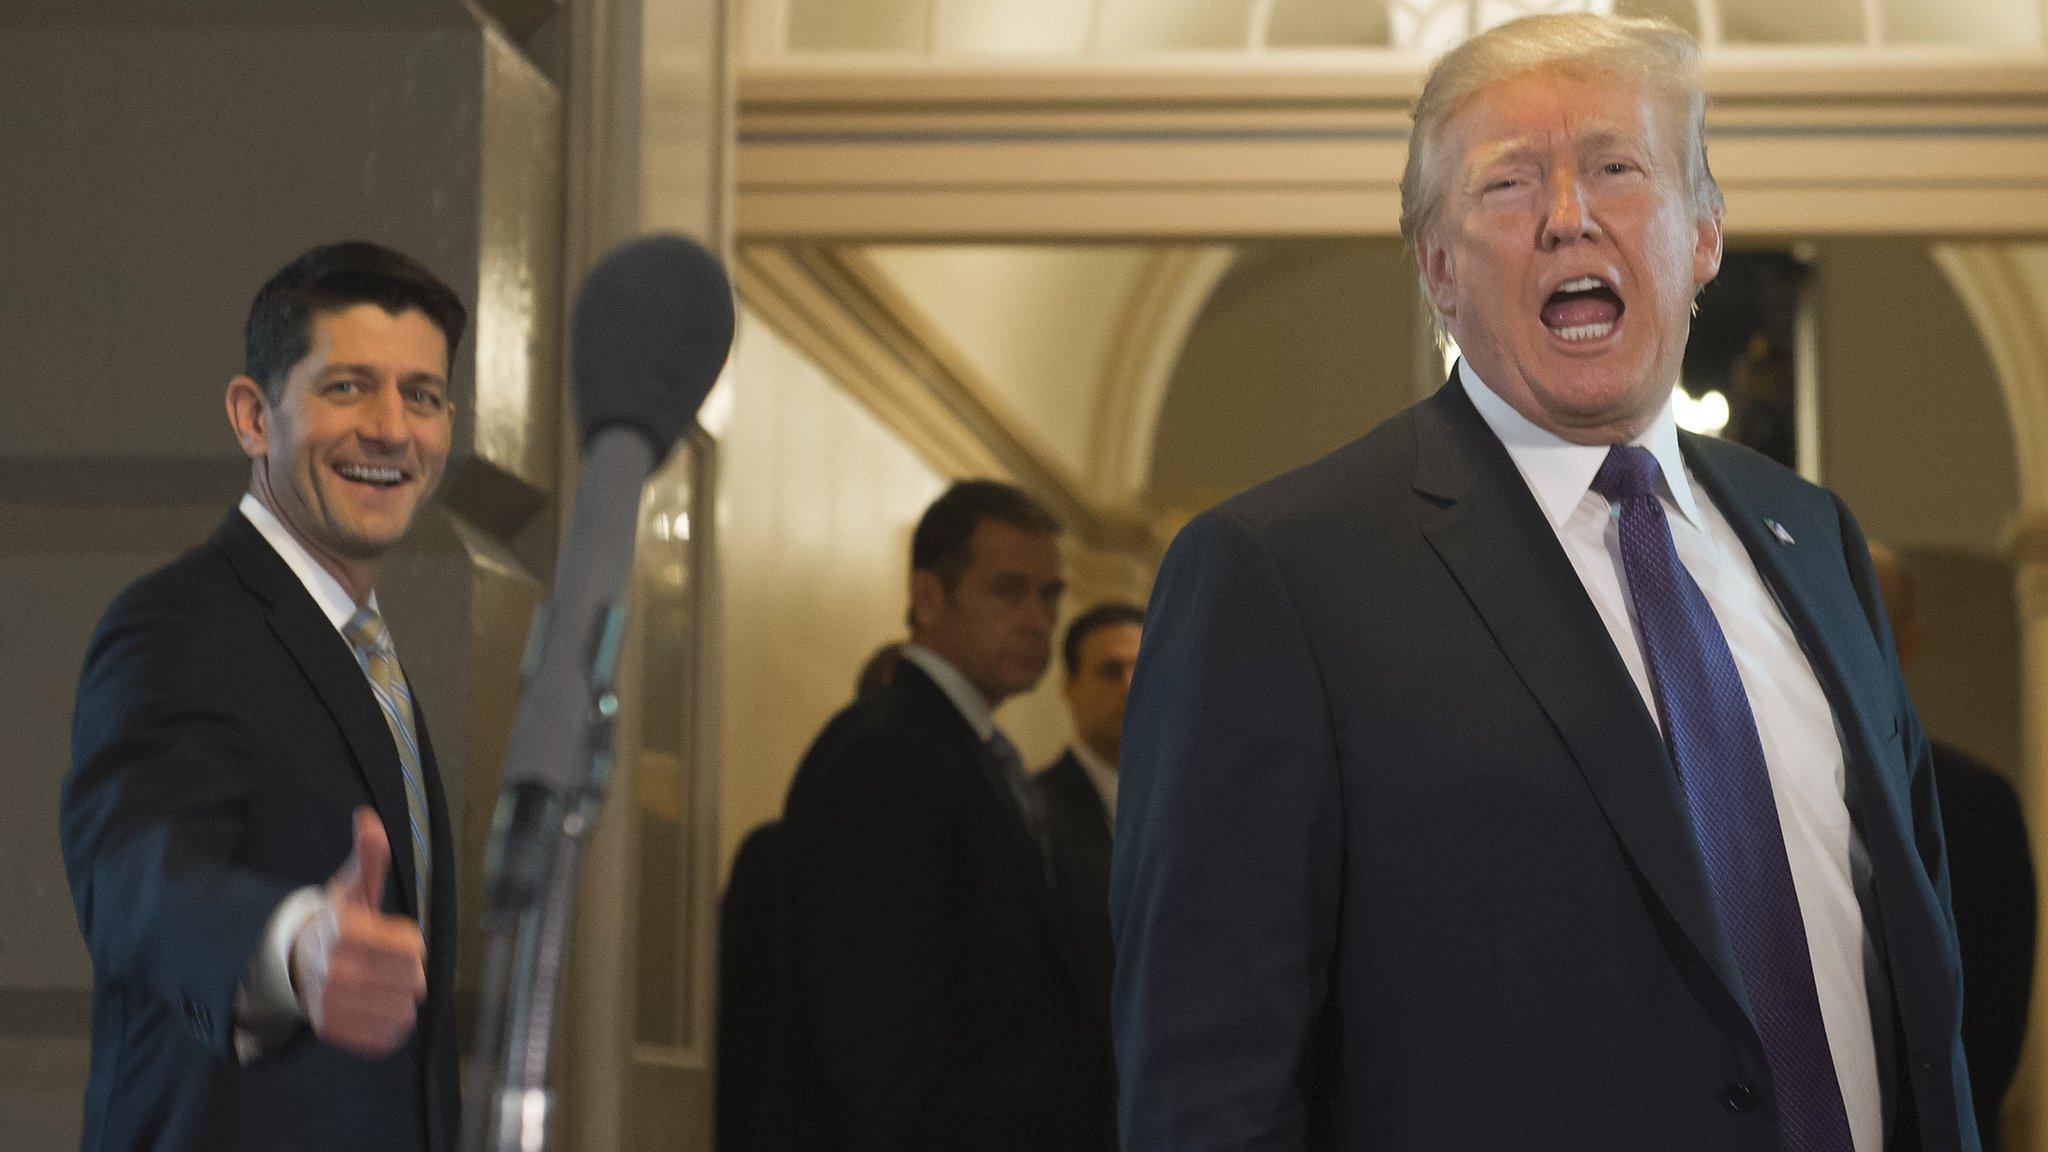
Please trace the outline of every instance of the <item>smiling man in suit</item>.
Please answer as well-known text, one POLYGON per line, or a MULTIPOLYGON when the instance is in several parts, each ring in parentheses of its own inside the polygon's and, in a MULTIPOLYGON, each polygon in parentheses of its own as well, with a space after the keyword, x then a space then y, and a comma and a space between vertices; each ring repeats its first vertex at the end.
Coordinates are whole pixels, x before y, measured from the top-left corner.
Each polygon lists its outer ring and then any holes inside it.
POLYGON ((1961 997, 1943 847, 1927 744, 1901 682, 1862 535, 1838 499, 1746 449, 1677 432, 1671 408, 1695 295, 1719 270, 1722 202, 1706 165, 1697 49, 1668 24, 1556 15, 1515 21, 1470 40, 1435 65, 1419 102, 1403 192, 1404 223, 1431 305, 1463 356, 1445 388, 1346 448, 1200 515, 1179 535, 1158 575, 1125 727, 1112 894, 1121 1116, 1125 1149, 1529 1149, 1849 1152, 1974 1150, 1978 1144, 1957 1030, 1961 997))
POLYGON ((458 1116, 452 994, 455 927, 453 842, 427 730, 382 621, 374 588, 381 559, 400 540, 441 477, 450 443, 449 370, 467 318, 455 294, 409 257, 356 241, 310 250, 266 283, 249 312, 245 372, 227 385, 227 417, 251 464, 250 491, 207 542, 125 589, 103 617, 89 648, 74 713, 73 766, 62 791, 61 836, 77 914, 94 966, 93 1041, 82 1138, 85 1150, 454 1150, 458 1116))

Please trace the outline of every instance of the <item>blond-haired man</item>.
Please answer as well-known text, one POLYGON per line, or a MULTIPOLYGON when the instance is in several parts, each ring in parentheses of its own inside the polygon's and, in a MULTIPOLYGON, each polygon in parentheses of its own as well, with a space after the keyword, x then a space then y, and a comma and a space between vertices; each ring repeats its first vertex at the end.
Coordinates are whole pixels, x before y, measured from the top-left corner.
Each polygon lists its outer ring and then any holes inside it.
POLYGON ((1840 501, 1752 452, 1677 432, 1670 411, 1695 295, 1719 270, 1722 204, 1705 162, 1697 49, 1668 24, 1575 16, 1527 18, 1476 37, 1437 64, 1419 103, 1404 192, 1404 223, 1430 302, 1463 358, 1444 389, 1346 448, 1197 517, 1175 543, 1160 572, 1125 724, 1112 893, 1122 1134, 1126 1150, 1201 1149, 1952 1150, 1978 1147, 1957 1033, 1960 998, 1943 850, 1925 741, 1897 669, 1860 531, 1840 501))

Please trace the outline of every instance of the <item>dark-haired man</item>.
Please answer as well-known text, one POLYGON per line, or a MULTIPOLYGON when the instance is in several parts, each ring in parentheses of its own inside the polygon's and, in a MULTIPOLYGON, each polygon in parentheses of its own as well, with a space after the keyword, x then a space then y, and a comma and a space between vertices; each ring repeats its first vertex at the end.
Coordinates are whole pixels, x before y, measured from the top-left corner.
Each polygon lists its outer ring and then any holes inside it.
POLYGON ((1046 668, 1062 581, 1057 522, 1025 493, 992 481, 957 483, 926 511, 912 537, 910 639, 891 682, 863 696, 829 722, 800 765, 785 808, 787 929, 793 982, 790 1047, 795 1147, 854 1150, 957 1149, 1080 1152, 1107 1147, 1111 1136, 1111 1057, 1102 1009, 1088 998, 1080 959, 1065 946, 1043 813, 1013 745, 994 723, 992 708, 1037 683, 1046 668))
POLYGON ((207 542, 125 589, 102 619, 89 648, 74 713, 73 766, 62 791, 61 837, 76 910, 94 965, 93 1051, 82 1138, 86 1150, 454 1149, 458 1117, 453 1013, 455 858, 428 733, 379 613, 374 586, 381 558, 401 538, 440 479, 450 445, 449 371, 467 319, 457 296, 414 260, 376 245, 352 241, 312 249, 274 276, 257 295, 247 322, 245 371, 227 385, 226 414, 251 465, 250 491, 207 542))
POLYGON ((1076 946, 1084 953, 1097 996, 1107 1012, 1113 963, 1107 905, 1112 831, 1116 809, 1118 758, 1125 705, 1140 646, 1144 613, 1136 604, 1108 601, 1083 612, 1069 624, 1061 644, 1065 677, 1062 688, 1074 726, 1075 740, 1058 760, 1038 774, 1035 781, 1043 798, 1059 879, 1059 886, 1076 946))

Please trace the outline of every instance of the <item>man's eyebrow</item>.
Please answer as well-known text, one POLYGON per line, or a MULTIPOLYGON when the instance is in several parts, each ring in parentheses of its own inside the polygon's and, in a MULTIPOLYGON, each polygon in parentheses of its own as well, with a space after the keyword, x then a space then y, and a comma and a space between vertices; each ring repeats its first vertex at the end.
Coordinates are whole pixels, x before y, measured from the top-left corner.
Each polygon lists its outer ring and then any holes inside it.
MULTIPOLYGON (((346 374, 364 376, 374 376, 378 373, 375 365, 343 362, 329 364, 321 373, 322 378, 337 374, 346 374)), ((446 387, 448 379, 440 373, 418 372, 402 377, 400 382, 409 384, 428 383, 446 387)))

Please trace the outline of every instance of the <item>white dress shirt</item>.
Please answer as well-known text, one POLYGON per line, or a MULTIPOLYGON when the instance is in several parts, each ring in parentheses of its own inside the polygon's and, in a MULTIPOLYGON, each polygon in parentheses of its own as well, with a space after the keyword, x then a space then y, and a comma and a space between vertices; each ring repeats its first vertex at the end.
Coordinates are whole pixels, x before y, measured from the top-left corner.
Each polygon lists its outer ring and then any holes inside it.
MULTIPOLYGON (((268 1042, 304 1018, 304 1010, 289 977, 292 944, 303 925, 321 910, 326 895, 323 887, 307 886, 291 893, 271 916, 238 996, 235 1042, 239 1058, 246 1063, 261 1055, 268 1042)), ((318 562, 267 507, 252 494, 244 494, 238 508, 290 568, 346 642, 345 627, 358 607, 336 577, 318 562)), ((368 606, 378 607, 374 591, 368 606)))
MULTIPOLYGON (((1678 558, 1703 593, 1724 633, 1757 723, 1812 961, 1821 1012, 1856 1152, 1882 1152, 1884 1117, 1865 964, 1874 952, 1856 890, 1869 879, 1869 864, 1845 800, 1846 766, 1836 719, 1800 642, 1741 542, 1713 502, 1700 492, 1680 453, 1672 405, 1669 400, 1650 427, 1633 441, 1657 457, 1662 479, 1659 490, 1678 558)), ((1651 716, 1662 725, 1637 633, 1619 548, 1617 515, 1590 485, 1609 449, 1570 443, 1529 421, 1499 397, 1461 360, 1458 375, 1469 397, 1511 456, 1563 548, 1626 665, 1651 716)))

